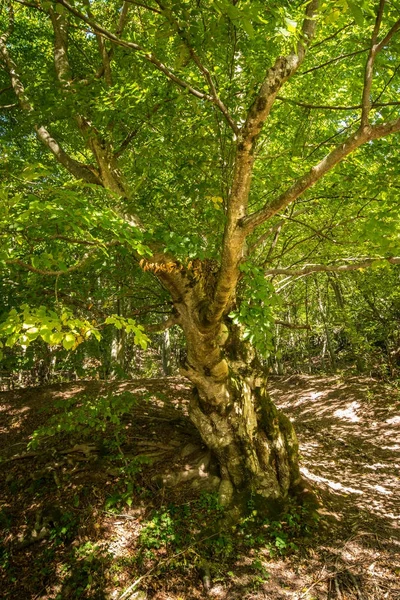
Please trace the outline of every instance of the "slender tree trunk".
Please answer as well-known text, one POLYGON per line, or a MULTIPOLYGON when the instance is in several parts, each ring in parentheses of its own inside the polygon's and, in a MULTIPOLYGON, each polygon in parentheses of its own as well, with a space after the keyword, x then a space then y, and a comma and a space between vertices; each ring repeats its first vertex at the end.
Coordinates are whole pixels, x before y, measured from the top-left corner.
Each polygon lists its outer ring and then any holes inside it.
POLYGON ((168 328, 162 335, 161 347, 162 353, 162 360, 163 372, 165 376, 170 376, 172 371, 171 364, 171 347, 170 332, 168 328))

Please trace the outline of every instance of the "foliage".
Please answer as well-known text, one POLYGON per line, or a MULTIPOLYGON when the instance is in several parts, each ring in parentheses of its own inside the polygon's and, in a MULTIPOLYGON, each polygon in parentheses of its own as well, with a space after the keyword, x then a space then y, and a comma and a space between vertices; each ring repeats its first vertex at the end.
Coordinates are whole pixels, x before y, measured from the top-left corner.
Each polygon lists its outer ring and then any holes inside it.
POLYGON ((112 434, 112 438, 108 441, 109 445, 114 437, 117 447, 121 442, 123 427, 120 420, 123 415, 130 414, 137 401, 133 394, 129 392, 116 393, 111 392, 101 396, 94 396, 81 395, 77 403, 77 399, 64 400, 56 406, 62 409, 62 413, 52 416, 46 424, 35 431, 29 444, 31 448, 37 447, 42 439, 59 434, 72 432, 85 438, 91 438, 94 432, 103 432, 107 431, 108 435, 112 434))
POLYGON ((276 295, 272 284, 266 279, 262 270, 259 267, 244 263, 241 268, 243 275, 241 282, 241 286, 244 296, 237 311, 232 311, 229 316, 235 325, 241 326, 243 340, 246 340, 252 344, 260 354, 261 357, 267 358, 273 348, 273 336, 274 310, 281 305, 280 297, 276 295))
POLYGON ((269 575, 264 563, 269 557, 283 556, 298 551, 307 538, 316 528, 319 519, 307 508, 292 504, 287 507, 286 511, 275 520, 259 516, 255 510, 233 527, 226 526, 226 515, 223 508, 219 505, 217 496, 210 494, 203 494, 199 499, 182 505, 170 505, 154 512, 143 526, 140 539, 143 556, 149 558, 155 558, 155 552, 164 549, 171 558, 167 561, 169 568, 186 569, 189 555, 201 572, 204 564, 208 565, 211 570, 213 582, 222 581, 235 575, 230 569, 241 555, 252 556, 253 584, 256 588, 269 580, 269 575))

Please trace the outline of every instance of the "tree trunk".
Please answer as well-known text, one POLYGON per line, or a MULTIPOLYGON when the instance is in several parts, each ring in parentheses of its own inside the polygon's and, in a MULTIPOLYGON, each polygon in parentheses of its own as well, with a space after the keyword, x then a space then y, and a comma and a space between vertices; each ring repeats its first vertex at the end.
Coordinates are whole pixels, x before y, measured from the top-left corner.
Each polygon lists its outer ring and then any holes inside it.
POLYGON ((221 504, 235 507, 242 513, 249 499, 266 509, 282 502, 296 488, 301 489, 301 480, 298 464, 298 445, 295 431, 288 418, 278 411, 266 392, 266 379, 252 347, 241 339, 239 328, 226 316, 213 320, 208 317, 208 299, 212 297, 218 270, 213 261, 194 261, 186 266, 168 261, 166 257, 160 255, 159 260, 144 266, 145 270, 154 270, 169 290, 173 298, 176 322, 182 329, 186 339, 187 355, 180 372, 195 385, 189 409, 189 415, 207 447, 213 452, 219 463, 221 481, 219 493, 221 504))
POLYGON ((220 467, 221 484, 219 492, 221 505, 233 504, 243 510, 250 498, 267 509, 277 500, 278 504, 300 485, 301 480, 298 465, 298 446, 295 432, 288 418, 276 408, 266 391, 264 378, 254 377, 251 373, 245 374, 236 373, 232 370, 226 381, 217 381, 211 377, 206 377, 201 385, 198 381, 190 407, 190 416, 206 444, 214 453, 218 460, 220 467), (226 400, 220 403, 214 401, 223 396, 226 400))
POLYGON ((238 328, 228 321, 210 326, 202 326, 188 315, 183 320, 183 327, 187 341, 187 359, 182 371, 195 386, 189 410, 190 417, 208 448, 212 450, 219 463, 221 482, 219 492, 221 504, 236 506, 241 512, 250 498, 261 503, 266 509, 273 504, 279 503, 300 485, 301 481, 298 464, 298 444, 294 429, 288 418, 276 408, 266 391, 266 378, 258 363, 253 349, 241 340, 238 328))

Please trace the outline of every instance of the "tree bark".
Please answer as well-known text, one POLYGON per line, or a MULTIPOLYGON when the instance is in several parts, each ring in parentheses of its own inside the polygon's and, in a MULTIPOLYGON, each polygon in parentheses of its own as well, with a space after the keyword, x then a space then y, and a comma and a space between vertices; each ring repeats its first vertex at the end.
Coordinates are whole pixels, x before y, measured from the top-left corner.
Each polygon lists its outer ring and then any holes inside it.
POLYGON ((298 465, 298 447, 296 435, 289 419, 275 407, 266 390, 266 378, 257 363, 254 353, 241 341, 239 333, 232 325, 223 324, 209 332, 197 331, 193 326, 189 336, 192 342, 188 344, 188 362, 184 372, 195 385, 189 413, 192 421, 199 431, 205 444, 213 451, 219 462, 221 481, 219 493, 222 505, 234 505, 243 510, 249 499, 258 500, 267 508, 274 501, 281 502, 290 492, 300 485, 301 480, 298 465), (210 355, 221 358, 212 368, 206 364, 210 355), (194 341, 196 348, 191 347, 194 341))
POLYGON ((163 269, 160 262, 154 269, 171 292, 174 302, 177 322, 183 330, 187 344, 187 357, 180 371, 195 385, 188 413, 207 447, 213 452, 219 463, 221 482, 219 492, 221 504, 235 508, 239 512, 244 511, 249 498, 264 510, 280 505, 291 492, 302 488, 298 464, 298 444, 294 429, 288 418, 275 407, 266 390, 266 377, 251 346, 242 341, 239 329, 226 317, 211 322, 207 320, 207 301, 215 285, 218 273, 211 261, 194 261, 189 269, 178 264, 174 270, 169 262, 163 269))

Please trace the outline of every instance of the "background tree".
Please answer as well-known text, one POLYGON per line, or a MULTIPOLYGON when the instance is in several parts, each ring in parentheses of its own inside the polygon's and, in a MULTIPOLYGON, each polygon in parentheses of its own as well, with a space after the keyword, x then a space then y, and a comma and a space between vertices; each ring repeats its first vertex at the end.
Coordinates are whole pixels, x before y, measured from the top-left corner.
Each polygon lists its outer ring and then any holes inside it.
MULTIPOLYGON (((313 272, 339 272, 397 263, 396 189, 390 183, 396 170, 396 134, 400 129, 397 94, 399 8, 395 2, 310 1, 306 2, 210 1, 157 2, 8 1, 3 5, 0 44, 4 106, 5 189, 2 261, 10 279, 52 277, 57 311, 37 308, 41 292, 20 312, 13 310, 2 326, 7 345, 27 344, 40 338, 53 345, 61 342, 67 351, 99 333, 100 327, 115 324, 144 346, 148 342, 142 328, 130 317, 113 312, 103 320, 90 309, 105 310, 100 290, 124 288, 126 280, 160 287, 161 304, 173 308, 162 326, 179 325, 186 339, 186 358, 181 372, 196 386, 189 412, 203 439, 219 460, 222 481, 219 495, 225 504, 251 493, 265 499, 283 499, 300 485, 296 437, 289 420, 276 410, 267 395, 259 355, 272 348, 271 321, 277 301, 269 277, 302 277, 313 272), (74 298, 83 271, 88 279, 88 304, 74 313, 61 309, 63 298, 74 298), (294 226, 288 235, 280 236, 287 220, 294 226), (383 221, 387 230, 386 238, 377 231, 383 221)), ((325 311, 322 289, 317 300, 325 311)), ((326 315, 324 322, 327 344, 329 331, 326 315)))

